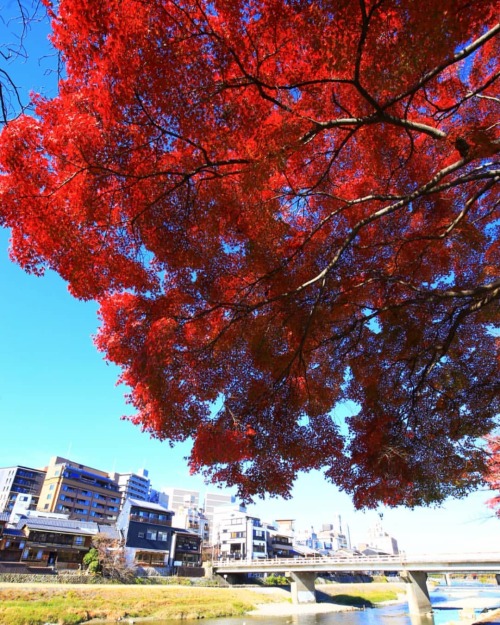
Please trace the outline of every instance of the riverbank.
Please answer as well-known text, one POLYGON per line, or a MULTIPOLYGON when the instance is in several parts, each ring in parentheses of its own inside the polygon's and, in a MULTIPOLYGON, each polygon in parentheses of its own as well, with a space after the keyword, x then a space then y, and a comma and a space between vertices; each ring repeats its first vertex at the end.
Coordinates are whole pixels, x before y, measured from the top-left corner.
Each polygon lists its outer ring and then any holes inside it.
POLYGON ((190 619, 211 618, 242 615, 254 609, 258 602, 266 603, 273 600, 272 596, 261 596, 246 589, 200 588, 180 586, 74 585, 42 584, 1 584, 0 589, 0 624, 5 625, 43 625, 47 623, 56 623, 60 625, 76 625, 97 619, 101 621, 114 621, 138 618, 150 618, 155 620, 170 619, 190 619))
MULTIPOLYGON (((275 602, 269 603, 259 603, 255 609, 248 613, 252 616, 289 616, 301 614, 312 614, 355 610, 367 607, 373 607, 406 600, 404 584, 370 583, 350 583, 348 584, 318 584, 316 587, 317 603, 307 604, 291 604, 289 591, 277 588, 273 589, 275 602)), ((257 593, 264 594, 267 590, 263 588, 257 593)))
POLYGON ((473 625, 500 625, 500 609, 496 610, 493 610, 482 617, 476 620, 473 625))
POLYGON ((362 605, 370 605, 397 598, 398 589, 391 584, 325 584, 318 588, 319 604, 293 606, 288 591, 281 588, 216 588, 173 586, 85 585, 33 584, 12 584, 2 583, 0 587, 0 624, 5 625, 43 625, 47 623, 57 623, 61 625, 75 625, 96 621, 112 621, 140 618, 155 620, 170 619, 195 619, 239 616, 245 614, 262 615, 288 615, 313 612, 330 612, 354 609, 362 605))

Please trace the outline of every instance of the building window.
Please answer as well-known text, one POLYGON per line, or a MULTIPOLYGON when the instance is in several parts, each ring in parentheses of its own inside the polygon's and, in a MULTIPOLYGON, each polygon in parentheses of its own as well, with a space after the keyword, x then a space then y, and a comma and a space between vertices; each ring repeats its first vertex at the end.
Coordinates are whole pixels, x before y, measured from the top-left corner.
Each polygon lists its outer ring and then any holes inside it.
POLYGON ((153 530, 149 529, 146 532, 146 538, 149 540, 156 540, 157 538, 157 532, 153 530))
POLYGON ((145 536, 144 532, 139 532, 138 535, 139 538, 144 538, 145 536))
POLYGON ((167 532, 158 531, 158 541, 166 542, 168 539, 168 537, 167 532))
POLYGON ((140 565, 155 566, 164 566, 165 562, 165 554, 161 553, 142 552, 138 551, 135 556, 135 562, 140 565))
POLYGON ((231 532, 230 537, 231 538, 233 539, 242 538, 244 537, 244 532, 231 532))
POLYGON ((76 536, 74 540, 74 545, 76 546, 80 546, 84 544, 84 537, 82 536, 76 536))
POLYGON ((52 490, 50 491, 54 490, 55 486, 56 485, 52 484, 49 486, 49 490, 52 490))
POLYGON ((52 499, 52 494, 47 494, 46 499, 48 500, 52 499))
POLYGON ((42 551, 41 549, 37 551, 36 558, 37 560, 41 560, 43 556, 43 549, 42 551))

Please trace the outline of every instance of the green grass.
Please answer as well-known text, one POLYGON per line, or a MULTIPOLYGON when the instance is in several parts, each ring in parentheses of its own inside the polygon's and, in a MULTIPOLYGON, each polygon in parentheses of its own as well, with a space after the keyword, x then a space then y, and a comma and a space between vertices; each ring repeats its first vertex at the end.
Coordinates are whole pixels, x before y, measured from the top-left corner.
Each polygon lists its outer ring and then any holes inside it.
MULTIPOLYGON (((129 617, 135 618, 148 617, 155 619, 194 619, 238 616, 253 610, 256 604, 288 600, 283 593, 269 595, 242 588, 234 589, 207 587, 156 585, 95 585, 1 584, 0 589, 0 624, 5 625, 43 625, 48 622, 60 625, 77 625, 94 618, 113 620, 129 617)), ((317 588, 318 600, 358 607, 371 607, 387 601, 397 599, 401 589, 392 584, 330 584, 317 588)))
POLYGON ((256 603, 262 603, 270 600, 244 589, 196 588, 184 587, 156 586, 140 587, 134 586, 76 587, 37 587, 21 585, 10 585, 0 588, 0 624, 5 625, 42 625, 49 622, 61 625, 75 625, 94 618, 114 620, 127 617, 153 617, 158 619, 207 618, 241 615, 253 609, 256 603))
POLYGON ((358 607, 374 607, 389 601, 393 601, 398 600, 404 591, 400 585, 383 583, 379 584, 337 584, 321 586, 319 599, 342 605, 358 607))

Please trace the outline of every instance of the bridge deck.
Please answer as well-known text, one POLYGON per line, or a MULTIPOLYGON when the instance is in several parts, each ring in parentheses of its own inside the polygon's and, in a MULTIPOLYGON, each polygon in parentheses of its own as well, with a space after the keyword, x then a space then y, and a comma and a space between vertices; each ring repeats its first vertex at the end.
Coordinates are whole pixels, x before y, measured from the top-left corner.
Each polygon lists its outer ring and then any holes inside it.
POLYGON ((214 569, 218 574, 233 573, 299 571, 321 572, 362 571, 391 571, 398 572, 402 571, 451 572, 500 572, 500 553, 486 554, 476 553, 472 554, 460 554, 418 555, 408 556, 404 554, 393 556, 316 557, 311 558, 257 559, 248 561, 244 560, 222 560, 213 564, 214 569))

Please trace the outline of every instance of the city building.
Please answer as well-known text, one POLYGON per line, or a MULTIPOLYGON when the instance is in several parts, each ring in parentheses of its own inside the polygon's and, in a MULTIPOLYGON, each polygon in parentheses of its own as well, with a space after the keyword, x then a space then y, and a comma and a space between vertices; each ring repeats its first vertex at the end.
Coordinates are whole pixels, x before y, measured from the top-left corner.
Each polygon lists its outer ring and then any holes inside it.
POLYGON ((294 545, 298 548, 303 548, 298 550, 302 553, 315 552, 319 553, 317 550, 319 549, 320 545, 317 534, 313 526, 301 529, 295 532, 294 541, 294 545))
POLYGON ((220 493, 207 493, 204 498, 203 505, 200 491, 171 487, 167 487, 159 491, 151 490, 150 500, 167 508, 175 513, 174 523, 177 527, 181 527, 195 531, 201 536, 205 546, 212 545, 213 541, 212 536, 213 521, 215 511, 221 508, 234 507, 236 503, 236 497, 220 493))
POLYGON ((268 529, 258 518, 248 514, 239 507, 225 507, 214 510, 213 533, 217 549, 214 557, 222 558, 243 559, 249 560, 268 557, 268 529))
POLYGON ((125 560, 129 566, 147 568, 164 569, 171 571, 180 567, 186 567, 197 568, 201 566, 201 540, 199 536, 185 529, 172 527, 173 512, 158 504, 139 500, 127 499, 121 511, 116 524, 116 528, 122 536, 125 549, 125 560))
POLYGON ((381 520, 380 520, 375 523, 375 525, 369 529, 367 543, 358 546, 358 549, 363 552, 369 551, 370 552, 378 552, 390 555, 397 555, 399 552, 398 543, 396 539, 388 534, 383 528, 381 520))
POLYGON ((123 537, 126 561, 129 566, 168 567, 171 561, 172 523, 173 512, 157 504, 140 500, 127 499, 124 504, 116 522, 116 527, 123 537))
POLYGON ((176 527, 172 529, 173 535, 172 539, 173 569, 172 573, 190 577, 199 577, 204 575, 204 571, 201 567, 202 561, 202 542, 200 537, 189 530, 176 527))
POLYGON ((349 530, 347 525, 345 531, 343 527, 341 516, 337 515, 334 523, 322 525, 322 529, 317 533, 318 549, 322 552, 326 554, 337 551, 351 548, 350 541, 349 530))
MULTIPOLYGON (((228 507, 232 508, 236 505, 236 499, 234 496, 221 493, 207 493, 205 496, 203 508, 206 519, 207 518, 209 525, 209 539, 208 543, 212 545, 216 543, 216 536, 214 533, 214 515, 217 510, 228 508, 228 507)), ((239 510, 244 511, 244 507, 239 506, 239 510)))
POLYGON ((293 543, 293 533, 286 529, 282 529, 276 524, 267 524, 267 547, 268 557, 273 558, 281 558, 294 557, 296 554, 293 543))
POLYGON ((168 509, 169 509, 169 498, 167 494, 161 491, 159 491, 151 487, 150 490, 148 500, 152 503, 156 503, 168 509))
POLYGON ((31 515, 27 517, 21 517, 14 527, 9 524, 4 527, 0 541, 0 562, 18 562, 41 567, 51 566, 59 570, 66 569, 78 569, 82 564, 83 558, 90 548, 92 543, 92 537, 101 531, 97 523, 62 519, 44 518, 31 515))
POLYGON ((284 532, 293 537, 295 534, 295 519, 276 519, 275 523, 277 527, 280 532, 284 532))
POLYGON ((200 495, 199 491, 170 487, 165 487, 158 493, 167 499, 160 505, 163 505, 176 514, 181 510, 190 509, 200 509, 200 495))
POLYGON ((32 495, 18 494, 12 509, 9 514, 8 523, 10 527, 17 525, 18 521, 23 517, 42 518, 47 518, 65 520, 69 518, 67 514, 44 511, 34 510, 32 504, 32 495))
POLYGON ((120 473, 114 472, 108 476, 117 483, 121 498, 121 505, 123 505, 126 499, 130 498, 147 501, 149 500, 151 484, 148 475, 148 471, 145 469, 141 469, 136 473, 120 473))
POLYGON ((194 507, 180 507, 175 513, 174 522, 176 527, 188 529, 201 537, 203 544, 207 545, 209 541, 210 531, 209 522, 202 509, 194 507))
POLYGON ((46 474, 45 470, 30 468, 23 466, 11 466, 13 467, 0 468, 0 512, 7 512, 11 511, 18 494, 27 494, 32 495, 32 509, 36 508, 44 479, 46 474))
POLYGON ((9 520, 10 514, 7 512, 0 512, 0 540, 2 537, 3 531, 7 524, 9 520))
POLYGON ((67 514, 70 519, 85 521, 94 521, 107 524, 113 524, 116 520, 119 512, 121 500, 118 485, 107 473, 60 457, 56 456, 51 458, 41 491, 37 508, 41 511, 62 513, 67 514))

